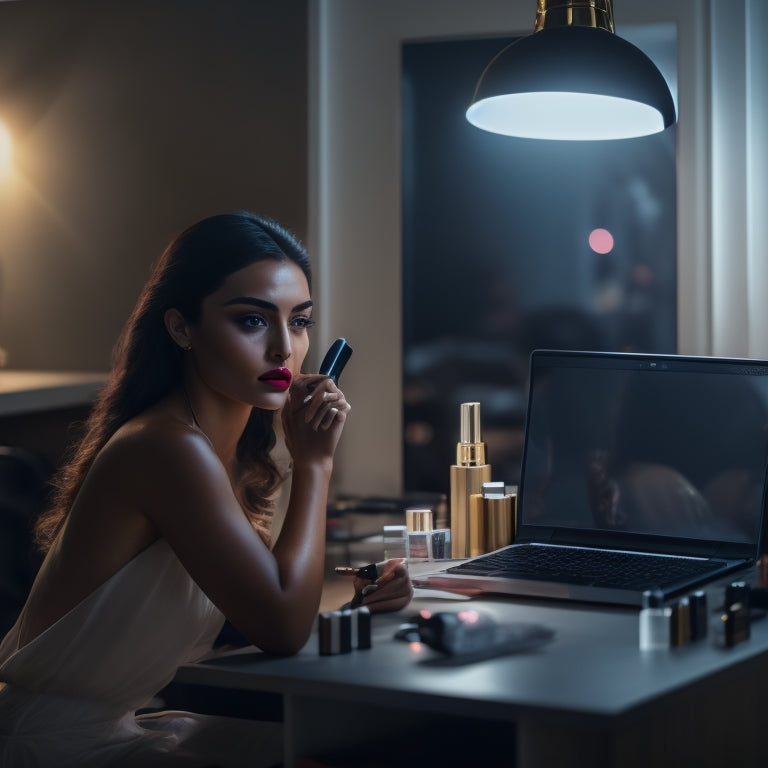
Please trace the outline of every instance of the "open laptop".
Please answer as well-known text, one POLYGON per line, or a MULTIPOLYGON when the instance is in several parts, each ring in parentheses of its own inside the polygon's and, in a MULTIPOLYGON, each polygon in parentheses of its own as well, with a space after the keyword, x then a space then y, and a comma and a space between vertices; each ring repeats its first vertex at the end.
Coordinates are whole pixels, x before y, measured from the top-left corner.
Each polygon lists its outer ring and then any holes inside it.
POLYGON ((755 563, 761 552, 768 455, 768 362, 683 356, 537 350, 532 353, 524 446, 517 502, 516 543, 426 577, 425 586, 640 606, 645 589, 661 589, 668 598, 755 563))

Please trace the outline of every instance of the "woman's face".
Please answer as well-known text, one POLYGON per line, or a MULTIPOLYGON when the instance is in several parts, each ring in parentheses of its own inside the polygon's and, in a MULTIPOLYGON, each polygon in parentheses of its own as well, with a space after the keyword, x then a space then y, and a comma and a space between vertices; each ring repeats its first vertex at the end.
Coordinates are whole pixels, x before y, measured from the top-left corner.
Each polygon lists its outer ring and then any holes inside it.
POLYGON ((264 409, 275 410, 284 405, 292 376, 299 372, 308 349, 308 328, 314 324, 311 318, 312 303, 306 276, 294 262, 264 259, 230 274, 221 287, 203 300, 200 321, 190 326, 190 338, 195 369, 209 387, 225 397, 264 409))

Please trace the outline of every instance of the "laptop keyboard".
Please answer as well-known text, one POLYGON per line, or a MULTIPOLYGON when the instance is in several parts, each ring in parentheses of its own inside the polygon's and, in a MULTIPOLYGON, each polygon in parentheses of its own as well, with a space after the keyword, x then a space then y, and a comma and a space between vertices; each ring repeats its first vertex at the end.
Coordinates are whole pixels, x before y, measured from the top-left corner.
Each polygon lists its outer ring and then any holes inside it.
POLYGON ((556 546, 521 544, 447 568, 447 572, 455 574, 538 581, 552 581, 589 586, 593 585, 610 588, 640 590, 671 585, 700 575, 705 576, 725 568, 727 564, 721 561, 641 554, 617 551, 556 546))

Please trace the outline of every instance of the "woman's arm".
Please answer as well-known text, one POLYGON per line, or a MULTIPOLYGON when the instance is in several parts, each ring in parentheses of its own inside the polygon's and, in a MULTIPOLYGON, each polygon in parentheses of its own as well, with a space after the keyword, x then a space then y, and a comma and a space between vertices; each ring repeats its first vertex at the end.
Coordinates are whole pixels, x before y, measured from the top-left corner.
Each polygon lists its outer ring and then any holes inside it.
POLYGON ((149 499, 143 510, 172 547, 191 576, 234 625, 249 641, 266 651, 282 654, 296 653, 307 640, 319 605, 324 573, 326 505, 334 454, 349 408, 341 391, 326 377, 299 377, 283 410, 284 430, 293 461, 291 497, 280 536, 271 553, 248 521, 234 494, 229 474, 203 436, 180 424, 173 432, 160 430, 138 437, 142 443, 143 479, 136 491, 140 499, 149 499))

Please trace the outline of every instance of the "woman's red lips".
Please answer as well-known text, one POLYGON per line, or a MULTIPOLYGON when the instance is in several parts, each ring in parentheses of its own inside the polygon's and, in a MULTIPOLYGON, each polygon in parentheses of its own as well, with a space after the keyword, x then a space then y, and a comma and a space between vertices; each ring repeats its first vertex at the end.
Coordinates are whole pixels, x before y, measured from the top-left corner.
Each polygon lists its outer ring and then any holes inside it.
POLYGON ((259 377, 259 380, 264 382, 280 390, 287 390, 290 386, 292 378, 292 374, 290 370, 286 368, 277 368, 269 371, 259 377))

